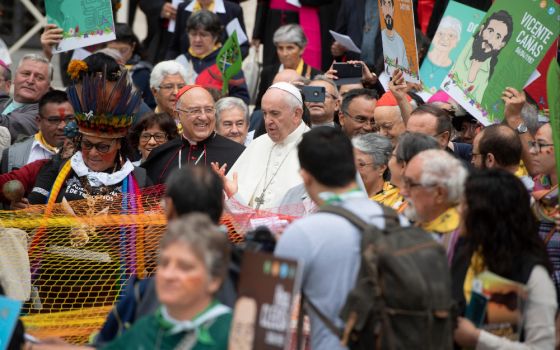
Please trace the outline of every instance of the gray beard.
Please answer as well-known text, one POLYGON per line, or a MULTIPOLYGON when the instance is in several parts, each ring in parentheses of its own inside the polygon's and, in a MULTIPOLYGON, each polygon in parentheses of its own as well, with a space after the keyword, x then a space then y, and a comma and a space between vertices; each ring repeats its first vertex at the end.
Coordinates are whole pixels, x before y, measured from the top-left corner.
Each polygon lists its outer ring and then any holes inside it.
POLYGON ((415 208, 412 202, 409 201, 409 202, 405 209, 403 213, 406 218, 410 221, 413 222, 417 221, 417 213, 415 208))

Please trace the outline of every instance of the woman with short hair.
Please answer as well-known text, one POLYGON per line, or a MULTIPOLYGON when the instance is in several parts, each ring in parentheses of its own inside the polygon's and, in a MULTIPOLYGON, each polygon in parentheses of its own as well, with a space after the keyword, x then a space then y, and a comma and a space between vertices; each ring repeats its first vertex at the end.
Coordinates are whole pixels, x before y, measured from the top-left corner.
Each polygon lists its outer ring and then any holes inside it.
POLYGON ((168 228, 161 241, 159 259, 155 276, 155 287, 161 305, 155 313, 139 320, 119 338, 106 345, 103 349, 147 348, 152 349, 227 349, 231 319, 231 309, 217 301, 214 296, 220 287, 226 275, 229 264, 230 246, 227 238, 209 218, 206 214, 194 213, 169 222, 168 228))
POLYGON ((394 198, 393 194, 399 190, 389 182, 390 174, 388 164, 391 155, 392 145, 389 139, 383 136, 372 133, 355 136, 352 140, 352 144, 354 148, 354 156, 356 167, 359 173, 370 198, 384 205, 391 206, 394 198))
POLYGON ((272 85, 275 75, 285 69, 291 69, 296 71, 302 78, 311 79, 317 75, 322 74, 322 72, 314 68, 304 61, 303 55, 308 43, 308 39, 300 26, 296 24, 288 24, 280 27, 274 32, 273 41, 276 48, 276 53, 280 63, 276 63, 264 67, 261 74, 261 79, 259 87, 259 91, 256 102, 256 109, 260 108, 261 100, 268 87, 272 85))
POLYGON ((140 160, 134 163, 137 167, 146 160, 152 150, 158 146, 163 144, 172 139, 178 137, 177 126, 173 118, 165 113, 150 113, 142 118, 131 130, 128 135, 128 139, 132 148, 139 151, 141 158, 140 160))
MULTIPOLYGON (((196 84, 208 89, 213 89, 221 92, 224 84, 222 75, 216 63, 216 60, 221 48, 220 40, 223 30, 219 17, 215 14, 206 10, 200 10, 190 16, 187 22, 186 30, 189 38, 190 46, 187 51, 177 57, 175 61, 179 63, 185 67, 187 74, 187 85, 196 84)), ((249 103, 249 95, 242 69, 227 82, 228 86, 228 91, 227 96, 232 96, 240 98, 246 103, 249 103)))

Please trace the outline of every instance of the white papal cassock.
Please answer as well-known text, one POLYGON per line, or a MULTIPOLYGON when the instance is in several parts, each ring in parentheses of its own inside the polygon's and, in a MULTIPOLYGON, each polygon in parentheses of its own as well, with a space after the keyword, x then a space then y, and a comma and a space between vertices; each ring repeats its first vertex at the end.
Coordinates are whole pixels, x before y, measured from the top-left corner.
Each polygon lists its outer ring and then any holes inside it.
POLYGON ((238 191, 234 198, 243 204, 256 208, 262 198, 260 209, 274 208, 278 207, 285 193, 293 187, 302 183, 302 179, 298 172, 300 168, 298 158, 297 147, 304 133, 310 129, 302 122, 283 142, 274 143, 267 133, 254 140, 250 144, 237 160, 233 167, 228 172, 227 177, 232 180, 234 171, 238 173, 238 191))

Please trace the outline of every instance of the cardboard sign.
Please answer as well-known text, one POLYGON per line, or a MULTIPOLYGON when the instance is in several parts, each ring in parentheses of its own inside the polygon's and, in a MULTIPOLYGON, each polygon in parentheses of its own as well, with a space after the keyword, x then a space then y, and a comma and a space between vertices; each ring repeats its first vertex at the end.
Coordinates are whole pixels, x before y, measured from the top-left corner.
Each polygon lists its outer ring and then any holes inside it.
MULTIPOLYGON (((485 271, 474 278, 472 291, 478 293, 486 298, 485 310, 480 327, 489 332, 509 339, 515 341, 519 340, 524 318, 525 305, 527 301, 528 293, 526 286, 502 277, 489 271, 485 271)), ((469 309, 473 303, 469 303, 469 309)))
POLYGON ((444 90, 484 125, 500 122, 504 116, 504 103, 502 93, 506 87, 512 87, 518 90, 522 89, 531 75, 559 34, 558 23, 558 15, 559 5, 553 0, 531 1, 522 1, 496 0, 479 26, 473 37, 469 39, 442 85, 444 90))
POLYGON ((450 1, 442 18, 420 70, 420 76, 425 90, 432 94, 438 91, 442 82, 449 72, 462 49, 478 28, 480 22, 486 13, 454 1, 450 1))
POLYGON ((229 350, 246 350, 285 349, 290 344, 288 335, 294 298, 299 291, 301 280, 297 261, 275 257, 269 254, 252 252, 245 252, 240 275, 239 295, 235 305, 234 314, 229 339, 229 350))
POLYGON ((112 9, 110 0, 83 0, 79 1, 71 0, 45 0, 45 5, 48 23, 52 23, 63 29, 63 38, 61 42, 53 48, 53 53, 58 53, 84 47, 90 46, 109 41, 116 40, 112 9))
POLYGON ((405 80, 415 83, 419 83, 419 69, 416 42, 413 6, 413 0, 378 0, 382 42, 384 55, 385 72, 391 77, 393 72, 397 68, 403 71, 405 80))

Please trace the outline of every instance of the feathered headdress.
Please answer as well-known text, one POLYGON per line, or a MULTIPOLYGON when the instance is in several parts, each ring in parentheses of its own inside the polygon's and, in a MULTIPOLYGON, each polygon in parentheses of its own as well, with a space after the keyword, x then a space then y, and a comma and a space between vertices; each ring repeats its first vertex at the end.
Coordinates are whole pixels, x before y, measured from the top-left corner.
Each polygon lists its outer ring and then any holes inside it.
POLYGON ((69 99, 75 111, 76 120, 80 133, 92 136, 111 138, 120 138, 125 136, 133 121, 133 114, 140 102, 141 96, 140 91, 133 91, 132 84, 128 82, 126 73, 124 74, 115 82, 110 82, 106 80, 104 74, 95 74, 93 75, 85 75, 81 83, 72 85, 68 90, 69 99))

